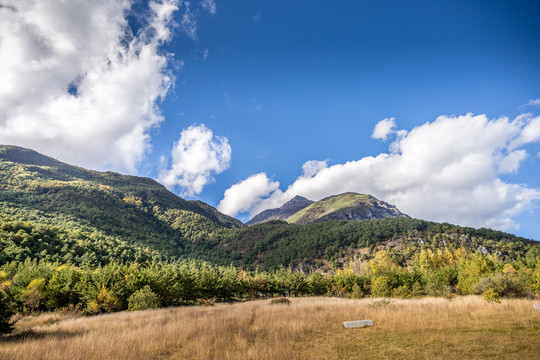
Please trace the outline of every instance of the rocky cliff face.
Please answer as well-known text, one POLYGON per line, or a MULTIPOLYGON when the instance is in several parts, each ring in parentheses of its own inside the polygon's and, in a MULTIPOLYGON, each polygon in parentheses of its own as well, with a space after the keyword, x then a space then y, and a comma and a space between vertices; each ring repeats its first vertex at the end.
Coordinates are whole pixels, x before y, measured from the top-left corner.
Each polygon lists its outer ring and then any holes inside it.
POLYGON ((295 196, 294 198, 287 202, 279 208, 265 210, 262 212, 254 216, 251 220, 246 223, 246 225, 252 225, 258 223, 270 221, 275 220, 285 220, 292 215, 313 203, 313 201, 307 199, 301 196, 295 196))

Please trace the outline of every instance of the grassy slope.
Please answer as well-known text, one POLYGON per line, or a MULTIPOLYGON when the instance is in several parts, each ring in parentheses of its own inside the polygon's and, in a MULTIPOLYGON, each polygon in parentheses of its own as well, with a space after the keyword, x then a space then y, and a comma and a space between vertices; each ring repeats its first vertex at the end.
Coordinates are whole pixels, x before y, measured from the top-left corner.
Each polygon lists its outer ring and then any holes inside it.
POLYGON ((440 298, 429 298, 406 300, 393 300, 389 305, 376 299, 349 300, 334 298, 294 298, 291 305, 270 305, 268 299, 231 305, 222 303, 212 307, 186 307, 124 313, 58 321, 63 315, 44 314, 37 318, 26 318, 18 324, 19 333, 0 342, 0 358, 5 359, 147 359, 151 358, 172 359, 362 359, 534 359, 540 352, 540 312, 536 311, 529 300, 502 300, 501 304, 486 304, 480 297, 462 297, 450 301, 440 298), (343 321, 371 319, 376 326, 368 328, 346 329, 342 326, 343 321))

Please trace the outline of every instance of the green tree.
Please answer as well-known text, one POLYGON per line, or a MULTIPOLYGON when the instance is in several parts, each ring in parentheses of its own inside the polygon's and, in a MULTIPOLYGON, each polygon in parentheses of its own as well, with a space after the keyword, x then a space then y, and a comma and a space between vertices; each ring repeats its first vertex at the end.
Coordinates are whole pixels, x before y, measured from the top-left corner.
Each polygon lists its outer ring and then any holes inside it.
POLYGON ((11 333, 13 330, 13 323, 11 322, 11 318, 14 314, 13 305, 11 301, 9 301, 8 295, 5 290, 11 285, 7 281, 3 281, 0 285, 0 335, 5 334, 11 333))
POLYGON ((379 276, 373 276, 371 284, 371 293, 372 297, 390 297, 392 294, 392 289, 391 285, 390 280, 387 275, 381 275, 379 276))
POLYGON ((465 295, 474 293, 473 287, 478 281, 482 275, 492 272, 494 268, 493 264, 482 255, 477 253, 469 257, 462 257, 458 264, 459 271, 457 288, 460 294, 465 295))
POLYGON ((308 281, 309 292, 313 295, 319 296, 324 295, 328 292, 328 288, 327 286, 328 282, 328 278, 323 275, 320 272, 316 271, 312 273, 311 274, 308 281))
POLYGON ((44 295, 45 279, 41 278, 32 280, 28 285, 26 289, 21 292, 20 299, 26 309, 33 311, 37 310, 43 305, 44 301, 44 295))
POLYGON ((97 314, 103 312, 107 313, 121 310, 121 304, 118 298, 111 291, 107 290, 105 286, 102 286, 97 296, 96 300, 89 303, 88 307, 89 313, 97 314))

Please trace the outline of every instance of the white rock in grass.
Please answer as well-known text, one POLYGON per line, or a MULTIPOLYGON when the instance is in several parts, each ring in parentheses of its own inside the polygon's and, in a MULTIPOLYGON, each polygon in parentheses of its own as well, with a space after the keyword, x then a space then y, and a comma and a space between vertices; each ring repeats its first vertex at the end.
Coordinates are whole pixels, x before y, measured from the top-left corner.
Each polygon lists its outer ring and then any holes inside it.
POLYGON ((533 306, 536 310, 540 311, 540 305, 533 305, 533 306))
POLYGON ((347 321, 343 323, 344 327, 347 328, 352 328, 363 327, 374 326, 374 324, 372 320, 358 320, 354 321, 347 321))

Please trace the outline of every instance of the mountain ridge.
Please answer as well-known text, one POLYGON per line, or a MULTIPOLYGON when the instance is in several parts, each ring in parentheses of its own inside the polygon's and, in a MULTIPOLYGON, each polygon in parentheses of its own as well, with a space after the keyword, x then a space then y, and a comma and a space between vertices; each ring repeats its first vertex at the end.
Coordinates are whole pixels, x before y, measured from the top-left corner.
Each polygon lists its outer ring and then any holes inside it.
POLYGON ((305 206, 310 201, 300 197, 283 207, 285 212, 303 207, 298 213, 308 216, 308 224, 298 224, 275 220, 247 226, 202 202, 185 200, 175 195, 152 179, 84 169, 63 163, 30 150, 11 146, 0 146, 0 264, 28 259, 93 266, 116 262, 134 262, 143 263, 158 260, 172 261, 186 259, 206 260, 218 264, 270 270, 282 267, 314 269, 345 266, 359 258, 371 258, 378 248, 388 248, 395 261, 405 265, 411 262, 420 249, 451 249, 517 259, 533 259, 540 256, 540 243, 510 234, 488 229, 472 229, 444 223, 435 223, 408 217, 393 206, 367 195, 348 193, 329 197, 305 206), (380 204, 382 210, 394 211, 394 217, 360 221, 336 220, 340 216, 354 219, 357 203, 380 204))
POLYGON ((279 208, 269 209, 263 211, 259 213, 246 223, 246 225, 251 225, 259 223, 264 222, 275 220, 285 220, 289 217, 295 213, 312 204, 313 201, 301 196, 297 195, 288 201, 279 208))

